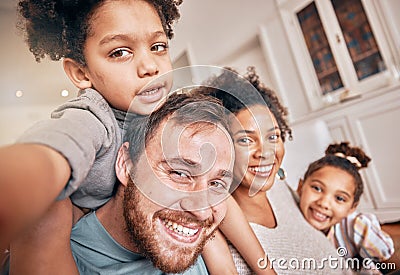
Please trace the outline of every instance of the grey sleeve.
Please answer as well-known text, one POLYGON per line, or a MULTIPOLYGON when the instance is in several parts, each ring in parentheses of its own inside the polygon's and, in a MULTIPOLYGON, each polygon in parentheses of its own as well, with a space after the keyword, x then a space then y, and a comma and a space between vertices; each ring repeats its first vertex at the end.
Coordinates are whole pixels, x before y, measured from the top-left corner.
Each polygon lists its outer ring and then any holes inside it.
POLYGON ((104 101, 94 100, 94 101, 84 97, 65 104, 52 113, 52 118, 38 123, 34 125, 23 134, 17 141, 19 143, 33 143, 45 145, 61 153, 68 160, 71 170, 71 176, 59 198, 60 199, 70 196, 80 185, 87 175, 92 166, 97 155, 101 155, 103 151, 107 149, 113 141, 115 130, 112 120, 113 114, 108 105, 104 107, 104 101))

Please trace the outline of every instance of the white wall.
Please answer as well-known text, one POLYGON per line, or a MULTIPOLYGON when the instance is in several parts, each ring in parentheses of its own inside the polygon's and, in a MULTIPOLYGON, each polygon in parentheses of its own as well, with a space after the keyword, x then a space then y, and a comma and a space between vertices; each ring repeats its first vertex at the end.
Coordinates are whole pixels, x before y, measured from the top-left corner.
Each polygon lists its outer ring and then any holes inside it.
POLYGON ((48 117, 53 108, 76 94, 76 89, 69 81, 63 71, 61 62, 44 61, 40 63, 36 63, 33 56, 29 51, 22 36, 16 29, 16 14, 15 10, 0 7, 0 33, 1 37, 0 50, 0 60, 1 60, 0 73, 0 145, 6 144, 11 142, 33 122, 40 118, 48 117), (68 89, 70 92, 70 96, 66 98, 61 97, 60 93, 62 89, 68 89), (21 98, 17 98, 14 93, 18 90, 22 90, 24 94, 21 98))

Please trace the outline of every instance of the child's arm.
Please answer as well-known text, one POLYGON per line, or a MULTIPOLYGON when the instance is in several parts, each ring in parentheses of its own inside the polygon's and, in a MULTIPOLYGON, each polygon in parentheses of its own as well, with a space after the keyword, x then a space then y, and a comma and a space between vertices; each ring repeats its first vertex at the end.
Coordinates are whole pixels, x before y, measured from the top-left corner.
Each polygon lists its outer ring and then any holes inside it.
POLYGON ((359 249, 359 253, 361 257, 366 258, 370 258, 376 261, 383 261, 390 258, 394 251, 394 246, 392 238, 385 232, 381 228, 379 221, 375 215, 371 214, 358 214, 355 218, 353 224, 354 234, 353 238, 354 242, 359 249))
POLYGON ((265 264, 266 255, 262 247, 244 215, 240 207, 236 202, 233 197, 230 196, 227 200, 228 209, 225 218, 219 227, 222 232, 236 248, 252 270, 257 274, 276 274, 269 264, 265 264), (260 264, 268 268, 260 268, 260 264), (261 262, 258 260, 263 259, 261 262))
POLYGON ((238 274, 231 254, 229 248, 223 235, 217 230, 214 238, 210 239, 206 244, 203 250, 202 255, 207 267, 209 274, 238 274))
POLYGON ((52 204, 66 184, 70 176, 70 167, 66 159, 58 152, 46 146, 34 144, 16 144, 0 148, 0 249, 6 248, 12 239, 26 227, 31 225, 43 215, 48 207, 52 204))
POLYGON ((53 274, 78 275, 79 273, 72 255, 70 243, 71 230, 73 223, 73 207, 69 198, 54 203, 40 220, 31 228, 19 236, 11 243, 10 264, 10 274, 53 274))

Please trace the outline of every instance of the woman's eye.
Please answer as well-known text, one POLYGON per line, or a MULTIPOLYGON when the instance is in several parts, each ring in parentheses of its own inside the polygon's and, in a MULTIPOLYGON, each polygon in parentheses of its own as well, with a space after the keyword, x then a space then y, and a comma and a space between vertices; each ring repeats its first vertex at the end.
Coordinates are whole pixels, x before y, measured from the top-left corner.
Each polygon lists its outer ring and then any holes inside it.
POLYGON ((164 43, 158 43, 154 45, 151 48, 152 51, 159 52, 165 51, 168 47, 168 45, 164 43))
POLYGON ((240 144, 249 144, 251 143, 251 139, 246 137, 242 137, 244 138, 240 138, 236 141, 240 144))
POLYGON ((274 142, 279 140, 280 138, 280 134, 276 133, 278 134, 274 134, 270 136, 269 135, 269 140, 274 141, 274 142))
POLYGON ((110 57, 117 58, 125 57, 126 56, 130 54, 130 53, 131 52, 126 49, 117 49, 111 52, 110 57))

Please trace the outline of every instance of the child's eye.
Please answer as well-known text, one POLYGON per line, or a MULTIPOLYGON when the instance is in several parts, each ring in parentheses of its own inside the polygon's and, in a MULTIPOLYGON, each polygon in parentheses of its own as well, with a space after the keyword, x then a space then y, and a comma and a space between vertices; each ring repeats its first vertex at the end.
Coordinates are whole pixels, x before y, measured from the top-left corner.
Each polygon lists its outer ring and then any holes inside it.
POLYGON ((337 196, 336 199, 340 202, 346 202, 346 199, 345 198, 341 196, 337 196))
POLYGON ((158 44, 154 44, 151 48, 152 51, 159 52, 166 51, 167 47, 168 49, 168 44, 164 43, 156 43, 158 44))
POLYGON ((318 192, 321 192, 323 190, 318 186, 311 186, 311 188, 318 192))
POLYGON ((120 48, 118 49, 116 49, 111 52, 110 57, 116 58, 120 58, 125 57, 130 54, 132 53, 126 49, 120 48))

